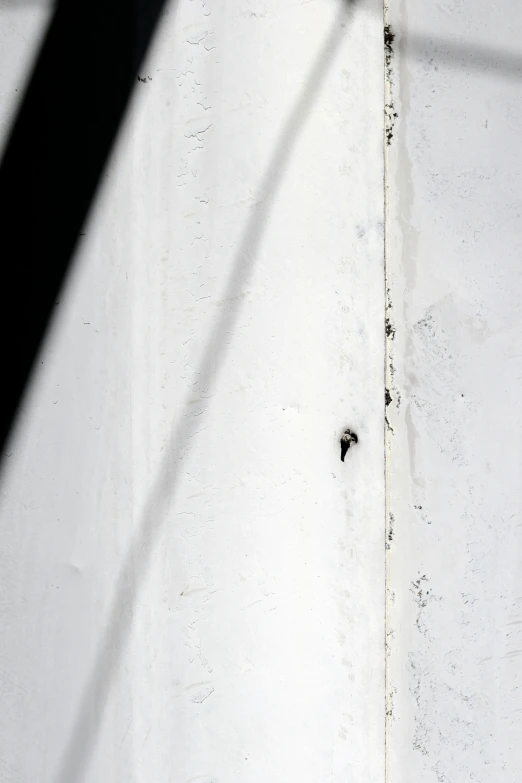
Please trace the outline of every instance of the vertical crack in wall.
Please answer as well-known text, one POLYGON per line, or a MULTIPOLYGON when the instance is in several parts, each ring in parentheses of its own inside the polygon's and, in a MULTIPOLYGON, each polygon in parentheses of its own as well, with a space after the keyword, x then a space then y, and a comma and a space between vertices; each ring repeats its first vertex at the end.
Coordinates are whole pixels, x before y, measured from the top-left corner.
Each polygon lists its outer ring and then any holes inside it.
POLYGON ((389 744, 390 727, 393 714, 393 691, 390 680, 390 654, 389 639, 391 639, 390 617, 389 572, 390 567, 391 545, 393 538, 393 521, 390 508, 389 485, 389 469, 390 443, 393 433, 388 416, 388 410, 394 399, 391 392, 393 385, 393 363, 392 344, 395 334, 390 293, 389 218, 389 159, 395 121, 397 117, 393 99, 393 72, 392 65, 394 36, 390 23, 388 3, 384 2, 383 9, 384 86, 383 150, 384 164, 383 188, 384 192, 384 285, 385 307, 384 339, 385 347, 384 353, 385 359, 384 376, 385 380, 384 409, 384 453, 385 513, 384 562, 385 574, 384 583, 385 587, 384 660, 385 700, 385 724, 384 729, 385 757, 384 780, 389 781, 389 744))

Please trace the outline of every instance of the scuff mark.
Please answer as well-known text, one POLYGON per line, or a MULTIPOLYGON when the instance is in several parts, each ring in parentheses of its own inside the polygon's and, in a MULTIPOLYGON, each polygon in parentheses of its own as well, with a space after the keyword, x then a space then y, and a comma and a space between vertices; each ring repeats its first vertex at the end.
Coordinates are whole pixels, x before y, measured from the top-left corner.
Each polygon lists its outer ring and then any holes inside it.
POLYGON ((201 704, 207 699, 211 696, 215 689, 214 687, 210 686, 204 689, 196 694, 192 697, 191 702, 197 704, 201 704))

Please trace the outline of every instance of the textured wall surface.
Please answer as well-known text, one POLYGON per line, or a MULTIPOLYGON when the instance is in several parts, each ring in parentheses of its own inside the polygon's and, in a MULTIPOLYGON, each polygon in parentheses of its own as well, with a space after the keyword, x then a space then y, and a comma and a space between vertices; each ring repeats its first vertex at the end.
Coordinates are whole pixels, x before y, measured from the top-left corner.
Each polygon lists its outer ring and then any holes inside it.
POLYGON ((387 151, 388 387, 391 400, 387 408, 388 542, 388 779, 394 783, 473 781, 511 783, 520 779, 522 718, 522 414, 520 405, 522 370, 522 274, 521 251, 522 173, 522 49, 520 42, 522 8, 510 0, 495 4, 401 0, 390 4, 387 21, 391 26, 388 101, 394 126, 387 151))
MULTIPOLYGON (((366 3, 182 0, 168 6, 101 188, 4 463, 1 492, 0 780, 63 783, 124 781, 164 783, 382 781, 384 766, 384 367, 383 84, 382 10, 374 0, 366 3), (346 425, 355 428, 360 442, 341 464, 338 438, 346 425)), ((4 134, 46 21, 37 5, 4 3, 2 7, 4 134)))
MULTIPOLYGON (((518 42, 522 11, 513 0, 489 3, 394 1, 384 11, 376 0, 311 0, 307 2, 181 0, 167 5, 93 208, 2 467, 0 498, 0 781, 40 783, 229 783, 461 783, 514 783, 520 775, 522 616, 522 440, 521 379, 522 48, 518 42), (360 441, 340 463, 339 436, 349 425, 360 441)), ((0 5, 0 150, 5 142, 51 11, 49 2, 1 0, 0 5)))

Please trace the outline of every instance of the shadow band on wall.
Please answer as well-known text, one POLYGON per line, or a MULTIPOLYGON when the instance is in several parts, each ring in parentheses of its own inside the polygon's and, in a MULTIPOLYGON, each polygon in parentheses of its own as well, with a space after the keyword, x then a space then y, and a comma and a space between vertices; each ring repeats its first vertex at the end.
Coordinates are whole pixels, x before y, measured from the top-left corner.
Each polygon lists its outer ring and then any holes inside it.
POLYGON ((87 217, 141 67, 166 0, 59 0, 11 133, 0 168, 0 215, 2 223, 2 275, 0 317, 4 398, 0 420, 1 458, 23 394, 73 256, 81 229, 87 217))
POLYGON ((216 321, 202 350, 202 357, 194 373, 189 398, 172 427, 159 471, 146 499, 138 521, 136 532, 125 555, 115 588, 114 597, 93 666, 88 676, 68 742, 54 783, 80 783, 87 775, 113 684, 130 639, 135 608, 139 594, 150 567, 155 550, 167 521, 168 511, 176 495, 177 485, 207 409, 196 417, 190 415, 190 404, 196 394, 208 398, 223 367, 243 301, 238 296, 249 284, 275 197, 283 181, 298 137, 323 86, 329 70, 343 40, 353 4, 350 0, 340 0, 338 12, 305 80, 304 85, 286 119, 258 189, 255 204, 237 243, 237 249, 231 262, 224 299, 233 302, 216 321))

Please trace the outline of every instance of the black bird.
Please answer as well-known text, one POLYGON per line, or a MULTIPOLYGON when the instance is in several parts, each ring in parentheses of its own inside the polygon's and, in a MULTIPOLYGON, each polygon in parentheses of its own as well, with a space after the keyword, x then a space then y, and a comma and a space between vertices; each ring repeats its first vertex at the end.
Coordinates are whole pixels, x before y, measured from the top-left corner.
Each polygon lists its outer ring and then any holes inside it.
POLYGON ((345 456, 352 443, 358 444, 358 436, 349 429, 346 429, 342 436, 340 440, 341 446, 341 461, 344 462, 345 456))

